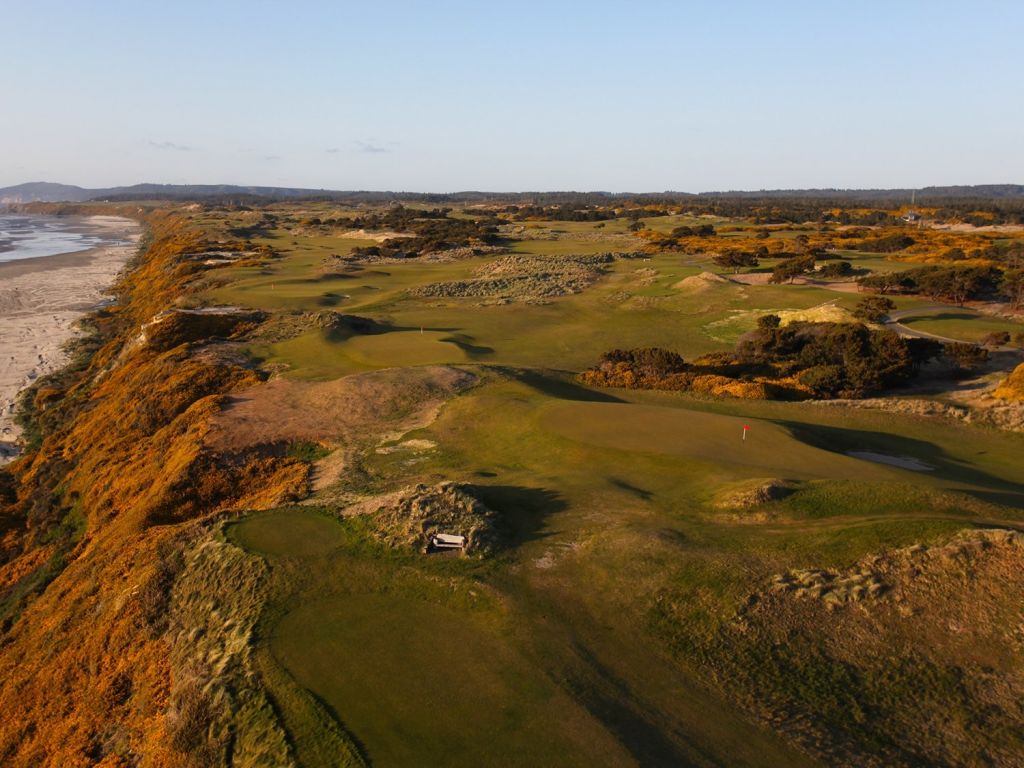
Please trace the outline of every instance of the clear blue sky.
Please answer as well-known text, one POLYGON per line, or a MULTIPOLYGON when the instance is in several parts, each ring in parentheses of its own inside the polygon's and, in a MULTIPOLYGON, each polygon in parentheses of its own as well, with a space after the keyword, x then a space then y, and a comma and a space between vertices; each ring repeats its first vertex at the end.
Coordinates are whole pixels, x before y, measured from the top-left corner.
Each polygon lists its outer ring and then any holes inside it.
POLYGON ((914 187, 935 184, 1024 182, 1024 2, 1014 1, 614 2, 595 0, 528 2, 200 2, 0 0, 0 186, 36 179, 99 186, 140 182, 253 184, 418 191, 592 189, 638 191, 831 187, 914 187))

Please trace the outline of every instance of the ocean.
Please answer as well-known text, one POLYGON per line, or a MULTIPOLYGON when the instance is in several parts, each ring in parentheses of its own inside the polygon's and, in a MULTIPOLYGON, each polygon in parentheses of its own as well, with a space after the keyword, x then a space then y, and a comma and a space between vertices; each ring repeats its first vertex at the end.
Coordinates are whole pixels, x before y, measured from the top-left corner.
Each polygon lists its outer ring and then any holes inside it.
POLYGON ((83 251, 96 247, 116 244, 122 241, 111 236, 111 233, 91 225, 87 219, 75 217, 42 216, 0 213, 0 262, 6 262, 83 251))

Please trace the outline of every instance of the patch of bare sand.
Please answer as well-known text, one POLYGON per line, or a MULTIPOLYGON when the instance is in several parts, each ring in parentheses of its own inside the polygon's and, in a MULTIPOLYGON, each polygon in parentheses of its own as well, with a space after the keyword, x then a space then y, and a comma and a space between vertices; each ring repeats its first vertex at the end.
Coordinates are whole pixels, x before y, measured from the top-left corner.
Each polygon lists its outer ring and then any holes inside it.
POLYGON ((683 279, 673 285, 674 289, 692 292, 702 292, 710 289, 715 285, 728 283, 732 280, 717 274, 706 271, 683 279))
POLYGON ((364 229, 348 230, 337 234, 338 238, 369 240, 377 242, 382 242, 392 239, 414 237, 414 234, 391 231, 380 231, 370 232, 364 229))
POLYGON ((749 285, 768 285, 772 273, 764 272, 762 273, 745 273, 732 275, 729 279, 733 282, 749 285))
POLYGON ((802 285, 808 285, 838 292, 849 293, 860 293, 860 286, 854 281, 836 281, 819 279, 811 277, 798 277, 793 279, 793 284, 802 285))
POLYGON ((118 233, 126 244, 100 247, 75 253, 11 261, 0 264, 0 465, 17 455, 20 431, 14 422, 17 394, 40 377, 55 372, 66 364, 63 345, 76 334, 75 322, 102 301, 105 292, 136 249, 142 229, 133 221, 117 217, 90 217, 90 224, 101 229, 118 233))
POLYGON ((949 224, 942 224, 935 223, 926 225, 931 229, 938 231, 945 231, 961 233, 1017 233, 1024 232, 1024 225, 1013 225, 1009 224, 999 225, 986 225, 979 227, 967 223, 949 224))
MULTIPOLYGON (((844 293, 859 293, 860 289, 856 281, 841 281, 823 280, 808 276, 808 277, 795 277, 790 284, 797 285, 806 285, 844 293)), ((730 281, 747 285, 769 285, 773 273, 767 272, 735 274, 729 277, 730 281)))
POLYGON ((442 405, 451 397, 476 383, 477 377, 471 373, 450 367, 433 366, 418 368, 394 368, 353 375, 326 382, 315 382, 278 378, 236 394, 215 421, 206 439, 208 446, 221 453, 232 453, 261 445, 285 444, 299 441, 323 443, 341 447, 314 467, 313 490, 322 490, 337 480, 352 452, 388 439, 396 439, 408 431, 431 423, 442 405))

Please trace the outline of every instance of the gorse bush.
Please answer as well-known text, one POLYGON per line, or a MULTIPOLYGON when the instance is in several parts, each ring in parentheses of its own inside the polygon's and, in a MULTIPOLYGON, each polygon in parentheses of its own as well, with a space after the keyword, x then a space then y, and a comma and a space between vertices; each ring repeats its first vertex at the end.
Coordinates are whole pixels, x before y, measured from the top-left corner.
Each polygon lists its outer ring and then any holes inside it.
MULTIPOLYGON (((741 337, 733 353, 715 353, 687 363, 677 353, 659 348, 614 350, 603 355, 597 365, 580 375, 587 384, 632 388, 680 390, 758 398, 840 397, 859 398, 905 383, 917 376, 922 366, 942 353, 942 344, 926 339, 905 339, 888 330, 873 330, 859 323, 825 323, 797 322, 782 326, 778 315, 765 315, 758 320, 758 328, 741 337)), ((969 353, 957 350, 958 355, 967 358, 969 353)))

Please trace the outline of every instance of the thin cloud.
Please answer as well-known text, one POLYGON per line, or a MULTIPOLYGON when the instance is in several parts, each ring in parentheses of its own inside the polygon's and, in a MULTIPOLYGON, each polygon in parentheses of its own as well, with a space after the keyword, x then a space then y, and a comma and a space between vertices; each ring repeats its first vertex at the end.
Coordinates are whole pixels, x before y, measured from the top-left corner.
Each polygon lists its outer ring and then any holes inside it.
POLYGON ((280 160, 282 156, 278 155, 265 155, 264 154, 263 159, 267 161, 273 161, 280 160))
POLYGON ((396 142, 390 142, 386 145, 382 145, 374 142, 372 141, 357 141, 356 143, 360 152, 373 154, 386 153, 392 152, 396 142))
POLYGON ((162 150, 183 151, 193 151, 194 147, 173 142, 167 141, 157 142, 152 140, 148 142, 151 147, 162 150))
POLYGON ((329 148, 325 150, 328 154, 335 154, 339 152, 339 148, 329 148))

